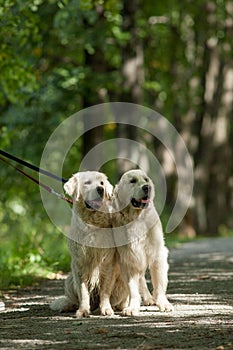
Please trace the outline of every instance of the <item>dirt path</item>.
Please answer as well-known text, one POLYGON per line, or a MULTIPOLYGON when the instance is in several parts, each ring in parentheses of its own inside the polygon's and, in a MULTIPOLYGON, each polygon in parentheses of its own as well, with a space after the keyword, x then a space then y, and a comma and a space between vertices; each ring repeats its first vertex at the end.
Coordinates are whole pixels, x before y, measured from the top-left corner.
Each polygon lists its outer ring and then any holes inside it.
POLYGON ((122 317, 118 314, 110 318, 95 315, 88 319, 76 319, 72 313, 59 315, 48 309, 48 304, 54 297, 63 294, 63 281, 59 280, 43 282, 39 287, 30 288, 6 294, 5 299, 6 309, 0 313, 0 349, 62 349, 66 350, 73 349, 77 350, 86 349, 139 349, 143 350, 158 349, 206 349, 229 350, 233 348, 233 239, 226 238, 211 239, 185 244, 180 248, 171 251, 168 295, 176 310, 172 313, 160 313, 156 307, 142 307, 141 317, 122 317))

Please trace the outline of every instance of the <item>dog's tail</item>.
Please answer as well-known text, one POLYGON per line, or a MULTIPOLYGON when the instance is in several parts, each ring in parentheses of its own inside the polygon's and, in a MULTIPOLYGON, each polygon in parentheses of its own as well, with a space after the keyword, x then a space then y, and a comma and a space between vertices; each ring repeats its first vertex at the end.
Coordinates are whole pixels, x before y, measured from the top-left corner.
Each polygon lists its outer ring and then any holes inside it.
POLYGON ((70 273, 65 282, 65 296, 63 296, 57 299, 50 304, 50 308, 54 311, 63 312, 69 312, 77 310, 79 304, 77 295, 75 294, 73 286, 73 279, 71 274, 70 273))
MULTIPOLYGON (((63 312, 70 312, 75 311, 77 310, 79 306, 79 302, 77 294, 75 293, 72 274, 71 275, 70 273, 65 282, 65 296, 63 296, 55 300, 50 304, 50 308, 54 311, 63 312)), ((99 291, 97 287, 94 287, 91 292, 90 299, 90 303, 91 311, 92 311, 96 310, 99 306, 99 291)))
POLYGON ((77 310, 77 305, 72 303, 66 296, 63 296, 53 301, 50 305, 50 309, 54 311, 63 312, 69 312, 77 310))

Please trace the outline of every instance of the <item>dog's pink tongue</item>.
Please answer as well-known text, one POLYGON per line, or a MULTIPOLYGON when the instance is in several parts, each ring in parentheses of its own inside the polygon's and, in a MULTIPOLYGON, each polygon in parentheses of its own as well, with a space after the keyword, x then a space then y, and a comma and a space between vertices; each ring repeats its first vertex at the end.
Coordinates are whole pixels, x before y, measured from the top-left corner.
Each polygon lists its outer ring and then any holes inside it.
POLYGON ((146 204, 150 202, 150 199, 141 199, 141 203, 146 204))
POLYGON ((93 204, 100 207, 102 205, 102 201, 100 200, 94 200, 90 202, 94 203, 93 204))

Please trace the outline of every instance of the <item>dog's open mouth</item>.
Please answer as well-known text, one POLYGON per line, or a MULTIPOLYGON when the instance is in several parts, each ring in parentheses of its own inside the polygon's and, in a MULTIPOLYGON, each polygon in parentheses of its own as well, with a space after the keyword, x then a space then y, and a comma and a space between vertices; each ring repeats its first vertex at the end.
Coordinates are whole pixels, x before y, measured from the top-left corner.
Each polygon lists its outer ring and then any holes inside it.
POLYGON ((103 203, 102 199, 98 199, 100 198, 92 200, 86 201, 85 200, 85 204, 87 208, 88 209, 93 210, 97 210, 101 208, 99 207, 101 207, 103 203))
POLYGON ((142 209, 146 208, 149 204, 150 203, 150 199, 149 196, 146 196, 140 199, 138 199, 132 198, 131 203, 133 207, 142 209))

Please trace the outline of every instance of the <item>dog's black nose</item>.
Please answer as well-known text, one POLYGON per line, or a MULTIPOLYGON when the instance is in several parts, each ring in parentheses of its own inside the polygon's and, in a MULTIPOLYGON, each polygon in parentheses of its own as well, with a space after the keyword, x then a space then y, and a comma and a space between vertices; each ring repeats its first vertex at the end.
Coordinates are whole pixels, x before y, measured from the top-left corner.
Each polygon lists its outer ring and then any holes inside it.
POLYGON ((96 189, 98 194, 99 194, 100 197, 103 197, 104 193, 104 188, 100 186, 99 185, 96 189))
POLYGON ((149 194, 151 189, 150 185, 143 185, 142 188, 145 193, 145 194, 149 194))

